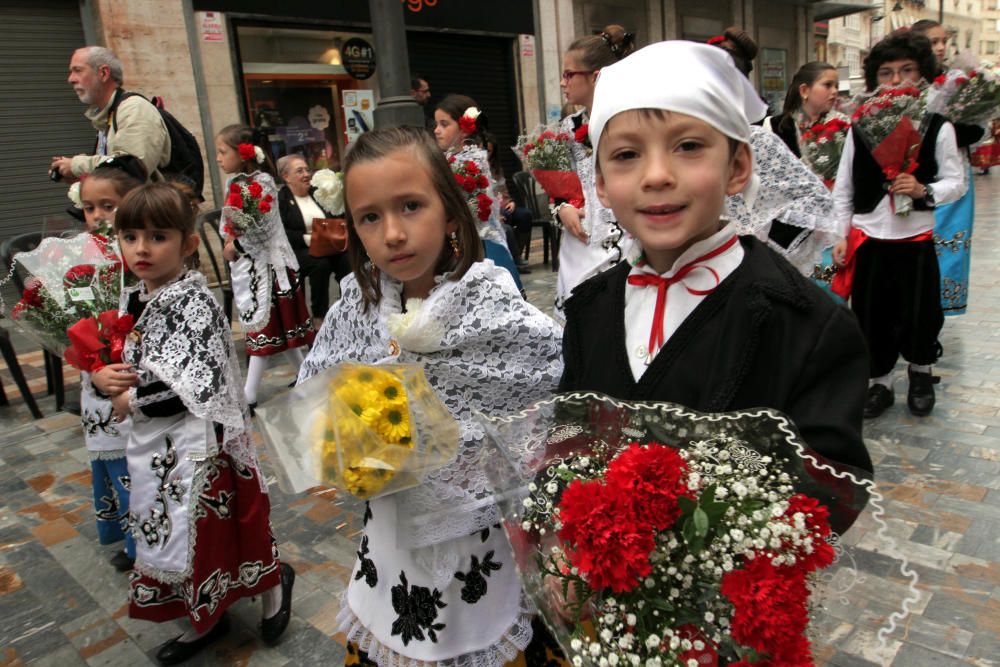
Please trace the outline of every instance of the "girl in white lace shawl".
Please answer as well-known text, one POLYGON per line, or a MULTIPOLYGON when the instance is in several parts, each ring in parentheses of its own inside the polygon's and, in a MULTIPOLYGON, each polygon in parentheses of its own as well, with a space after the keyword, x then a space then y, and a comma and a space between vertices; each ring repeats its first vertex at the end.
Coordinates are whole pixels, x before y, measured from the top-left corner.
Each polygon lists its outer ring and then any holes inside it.
POLYGON ((499 667, 516 658, 532 639, 532 609, 519 584, 510 547, 499 525, 500 516, 477 461, 485 433, 475 414, 496 415, 518 410, 554 391, 561 372, 561 330, 555 322, 521 299, 509 274, 482 256, 482 248, 471 213, 444 157, 423 131, 411 127, 366 132, 345 159, 344 174, 353 275, 344 278, 342 299, 331 308, 299 376, 299 383, 334 363, 422 363, 427 378, 460 425, 462 444, 455 460, 414 489, 371 501, 366 508, 365 529, 339 620, 350 641, 379 666, 423 664, 499 667))
POLYGON ((240 324, 244 328, 248 365, 247 377, 244 389, 246 400, 255 407, 258 388, 270 356, 286 351, 296 369, 303 360, 302 347, 311 343, 314 333, 305 298, 304 289, 298 275, 299 265, 282 225, 277 203, 277 194, 270 160, 261 147, 254 145, 252 128, 242 125, 231 125, 224 128, 215 138, 217 163, 227 174, 227 203, 222 210, 222 233, 226 241, 222 256, 230 262, 234 302, 240 324), (241 235, 235 222, 242 214, 242 196, 230 189, 246 183, 259 187, 263 198, 261 204, 262 222, 241 235))
POLYGON ((225 629, 223 612, 240 598, 264 593, 264 640, 285 627, 293 574, 288 566, 279 564, 269 525, 269 502, 252 443, 247 408, 238 385, 239 372, 228 323, 200 273, 186 270, 185 260, 198 249, 192 207, 180 192, 165 184, 151 184, 131 191, 117 211, 115 225, 124 259, 142 283, 122 294, 122 309, 135 319, 134 328, 126 340, 122 363, 108 365, 93 376, 94 386, 110 396, 116 420, 131 414, 134 424, 125 450, 131 479, 130 527, 136 540, 135 574, 130 581, 130 617, 160 622, 186 616, 192 624, 188 632, 163 646, 157 656, 167 663, 192 654, 225 629))

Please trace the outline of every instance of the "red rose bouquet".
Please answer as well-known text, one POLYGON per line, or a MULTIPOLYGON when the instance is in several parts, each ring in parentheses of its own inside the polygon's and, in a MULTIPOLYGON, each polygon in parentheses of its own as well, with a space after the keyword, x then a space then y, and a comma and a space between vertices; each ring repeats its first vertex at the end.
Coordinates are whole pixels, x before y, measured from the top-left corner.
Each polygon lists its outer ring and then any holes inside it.
POLYGON ((121 362, 125 339, 134 327, 134 319, 130 314, 120 315, 116 309, 102 312, 98 315, 81 319, 67 330, 70 346, 65 350, 64 357, 67 362, 82 371, 94 372, 108 364, 121 362))
POLYGON ((830 188, 835 179, 850 123, 845 118, 838 115, 823 122, 816 123, 801 133, 800 142, 803 157, 815 173, 821 177, 830 188))
POLYGON ((846 527, 860 514, 874 486, 866 472, 833 466, 803 446, 787 417, 764 409, 720 414, 702 414, 666 403, 620 403, 599 394, 564 394, 539 403, 519 415, 483 421, 490 440, 482 461, 501 507, 522 582, 574 665, 715 665, 721 660, 745 666, 810 665, 814 663, 806 634, 813 609, 811 593, 842 551, 830 526, 846 527))
POLYGON ((488 194, 489 186, 489 180, 480 167, 472 159, 459 159, 454 154, 448 158, 455 180, 466 196, 467 202, 473 214, 474 218, 480 222, 485 222, 489 220, 491 215, 493 200, 488 194))
POLYGON ((126 272, 120 259, 114 239, 99 231, 86 232, 70 238, 46 237, 36 249, 14 255, 14 269, 24 282, 22 297, 12 308, 10 315, 22 330, 51 352, 62 355, 71 342, 66 330, 83 318, 91 317, 108 310, 117 311, 126 272))
POLYGON ((991 119, 1000 115, 1000 81, 995 71, 988 67, 968 70, 954 69, 936 78, 928 92, 927 110, 942 115, 952 122, 973 125, 987 124, 991 119))
MULTIPOLYGON (((886 189, 899 174, 914 172, 918 166, 917 158, 923 139, 927 100, 922 87, 909 85, 901 87, 881 86, 863 101, 853 113, 852 126, 881 168, 886 179, 886 189)), ((907 216, 913 207, 913 200, 906 195, 892 194, 890 204, 893 213, 902 216, 907 216)))
POLYGON ((222 232, 227 238, 246 237, 253 243, 260 245, 266 244, 272 229, 271 214, 275 206, 275 196, 269 190, 273 189, 269 183, 267 189, 256 173, 246 178, 238 178, 233 180, 229 187, 222 214, 222 232))
POLYGON ((582 187, 578 176, 573 168, 571 154, 571 143, 578 140, 559 129, 542 126, 520 137, 514 149, 525 169, 529 170, 551 199, 565 201, 577 208, 582 208, 584 203, 582 187))

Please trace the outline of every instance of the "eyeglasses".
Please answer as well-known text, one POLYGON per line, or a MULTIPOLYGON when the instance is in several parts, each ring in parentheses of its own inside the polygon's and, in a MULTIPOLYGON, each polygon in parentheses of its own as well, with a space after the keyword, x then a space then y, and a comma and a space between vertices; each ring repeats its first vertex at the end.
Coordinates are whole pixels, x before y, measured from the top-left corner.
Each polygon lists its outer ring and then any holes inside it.
POLYGON ((584 71, 568 70, 564 70, 561 75, 561 79, 566 81, 570 81, 574 76, 581 75, 588 75, 594 72, 589 70, 584 71))
POLYGON ((889 67, 882 67, 877 70, 877 78, 881 81, 888 81, 898 76, 904 80, 915 80, 920 77, 920 71, 918 65, 908 64, 897 69, 893 69, 889 67))

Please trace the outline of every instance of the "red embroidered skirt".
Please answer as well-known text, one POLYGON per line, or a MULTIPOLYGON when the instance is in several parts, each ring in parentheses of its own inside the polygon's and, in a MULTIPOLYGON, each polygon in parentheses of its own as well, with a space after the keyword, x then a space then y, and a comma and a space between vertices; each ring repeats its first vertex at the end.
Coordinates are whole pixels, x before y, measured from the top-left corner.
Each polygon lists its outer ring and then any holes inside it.
POLYGON ((215 467, 208 475, 208 490, 201 493, 197 507, 198 517, 195 521, 194 548, 191 578, 179 584, 167 584, 133 571, 130 581, 129 614, 131 618, 160 622, 187 616, 196 632, 205 632, 213 626, 225 610, 239 599, 258 594, 279 584, 280 578, 277 548, 271 532, 269 518, 269 497, 261 491, 256 473, 251 469, 239 467, 226 453, 221 453, 211 461, 215 467))
POLYGON ((282 292, 277 281, 273 281, 272 286, 270 317, 265 327, 257 331, 248 331, 245 340, 247 354, 253 356, 269 356, 294 348, 311 344, 315 335, 307 305, 303 286, 296 272, 288 268, 288 279, 292 289, 282 292))

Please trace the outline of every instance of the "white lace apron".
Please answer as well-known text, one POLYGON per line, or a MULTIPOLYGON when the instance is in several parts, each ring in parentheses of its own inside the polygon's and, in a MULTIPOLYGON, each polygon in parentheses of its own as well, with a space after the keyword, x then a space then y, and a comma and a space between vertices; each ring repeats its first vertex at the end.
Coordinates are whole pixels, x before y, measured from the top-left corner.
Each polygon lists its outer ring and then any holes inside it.
POLYGON ((99 397, 93 387, 90 373, 83 371, 81 375, 81 422, 84 432, 85 445, 92 459, 119 459, 125 457, 125 449, 132 426, 132 420, 129 416, 121 422, 115 422, 112 418, 112 408, 110 399, 99 397))

